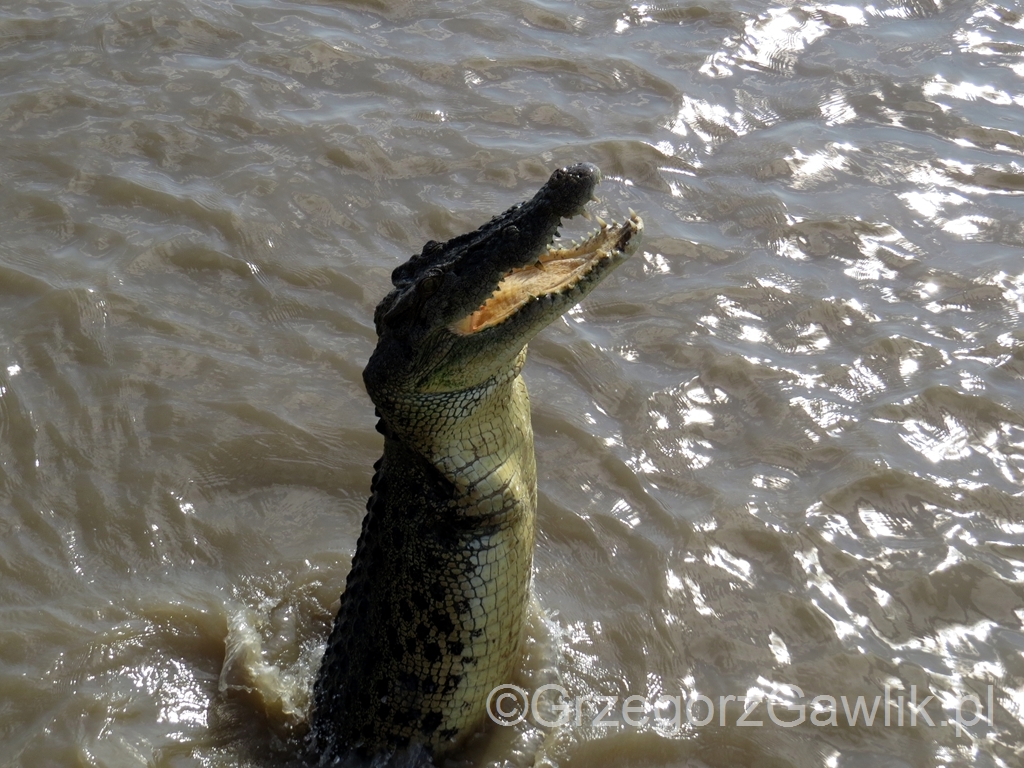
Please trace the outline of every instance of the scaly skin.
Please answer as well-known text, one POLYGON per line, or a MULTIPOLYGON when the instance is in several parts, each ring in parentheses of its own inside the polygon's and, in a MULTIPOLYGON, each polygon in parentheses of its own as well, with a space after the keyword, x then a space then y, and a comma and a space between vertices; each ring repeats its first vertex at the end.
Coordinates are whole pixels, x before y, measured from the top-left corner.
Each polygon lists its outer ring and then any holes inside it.
POLYGON ((600 176, 594 166, 581 165, 556 171, 534 199, 511 209, 477 230, 442 244, 432 243, 393 273, 394 288, 374 313, 380 341, 363 374, 385 438, 353 564, 314 690, 311 730, 323 765, 351 751, 364 756, 386 756, 421 747, 436 757, 450 751, 482 724, 488 692, 509 680, 519 659, 531 574, 536 502, 536 476, 528 398, 521 372, 529 339, 579 300, 637 247, 643 223, 634 214, 624 225, 605 226, 584 244, 568 248, 548 248, 563 217, 582 213, 600 176))

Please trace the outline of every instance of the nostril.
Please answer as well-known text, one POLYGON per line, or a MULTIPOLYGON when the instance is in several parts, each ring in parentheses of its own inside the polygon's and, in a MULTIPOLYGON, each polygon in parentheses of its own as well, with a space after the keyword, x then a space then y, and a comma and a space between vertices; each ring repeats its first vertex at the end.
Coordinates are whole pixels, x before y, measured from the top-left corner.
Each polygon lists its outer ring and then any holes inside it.
POLYGON ((602 177, 600 169, 595 165, 588 163, 582 163, 577 166, 585 170, 588 176, 590 176, 595 184, 600 183, 602 177))

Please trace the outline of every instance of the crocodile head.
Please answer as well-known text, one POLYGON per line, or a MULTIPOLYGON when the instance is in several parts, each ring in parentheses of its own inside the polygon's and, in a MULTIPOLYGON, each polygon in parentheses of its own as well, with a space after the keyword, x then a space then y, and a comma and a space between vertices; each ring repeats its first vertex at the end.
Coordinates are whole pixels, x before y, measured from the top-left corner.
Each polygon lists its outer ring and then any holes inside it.
POLYGON ((532 199, 511 208, 476 230, 442 243, 432 241, 391 275, 394 288, 378 305, 374 318, 379 341, 363 375, 369 393, 376 404, 419 394, 453 392, 480 386, 498 376, 519 370, 525 345, 534 335, 581 300, 638 246, 644 223, 634 213, 622 224, 604 225, 579 244, 555 244, 562 219, 586 214, 583 206, 591 200, 601 172, 591 164, 580 164, 557 170, 532 199))

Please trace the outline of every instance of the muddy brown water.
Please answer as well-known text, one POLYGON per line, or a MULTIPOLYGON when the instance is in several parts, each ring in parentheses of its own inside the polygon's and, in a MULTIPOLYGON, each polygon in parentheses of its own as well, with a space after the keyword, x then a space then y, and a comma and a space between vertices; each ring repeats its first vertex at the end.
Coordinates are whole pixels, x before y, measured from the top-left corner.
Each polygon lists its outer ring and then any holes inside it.
POLYGON ((531 695, 550 684, 566 692, 568 723, 550 687, 528 720, 510 728, 492 725, 468 746, 464 764, 485 766, 1021 766, 1024 752, 1024 8, 1018 3, 893 0, 868 5, 764 2, 9 2, 0 8, 0 766, 299 766, 309 689, 353 550, 380 441, 359 376, 374 343, 372 309, 388 288, 389 271, 430 239, 444 239, 476 226, 534 191, 555 166, 587 160, 604 172, 596 213, 619 218, 633 207, 646 219, 643 248, 582 304, 533 343, 526 372, 533 404, 541 502, 535 564, 537 604, 523 667, 513 682, 531 695), (876 717, 849 723, 859 695, 876 717), (614 707, 596 723, 591 704, 610 696, 614 707))

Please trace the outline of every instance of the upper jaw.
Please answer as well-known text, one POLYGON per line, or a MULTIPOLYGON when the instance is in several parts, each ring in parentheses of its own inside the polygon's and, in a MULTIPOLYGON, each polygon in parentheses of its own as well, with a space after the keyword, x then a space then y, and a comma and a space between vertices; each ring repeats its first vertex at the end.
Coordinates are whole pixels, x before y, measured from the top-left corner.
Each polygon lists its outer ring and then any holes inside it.
POLYGON ((562 221, 584 213, 586 204, 594 198, 594 191, 601 178, 600 169, 590 164, 582 163, 556 170, 542 188, 529 200, 514 206, 473 232, 451 240, 444 246, 453 248, 451 259, 445 270, 444 306, 438 318, 444 324, 449 324, 474 311, 489 297, 503 278, 512 271, 533 264, 545 254, 559 233, 562 221))

